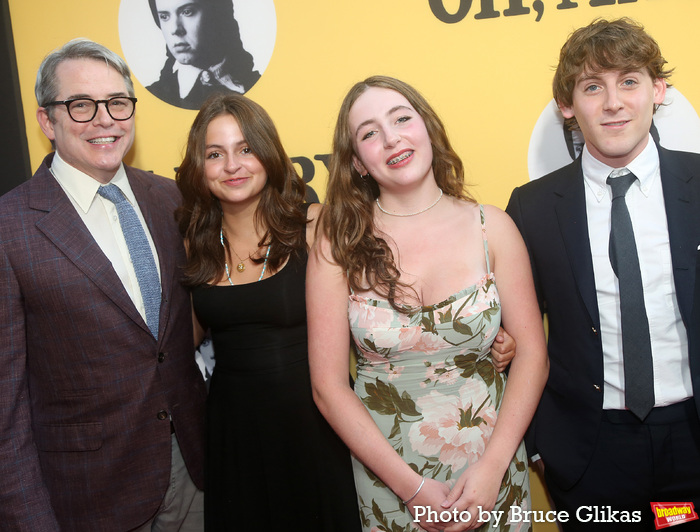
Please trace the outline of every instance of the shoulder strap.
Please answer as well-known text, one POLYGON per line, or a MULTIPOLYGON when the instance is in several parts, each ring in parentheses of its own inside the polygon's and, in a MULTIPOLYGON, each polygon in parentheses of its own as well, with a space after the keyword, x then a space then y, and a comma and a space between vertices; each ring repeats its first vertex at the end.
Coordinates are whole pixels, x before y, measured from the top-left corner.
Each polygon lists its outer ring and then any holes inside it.
POLYGON ((480 211, 480 217, 481 223, 482 235, 484 246, 485 257, 487 273, 491 274, 490 266, 490 262, 488 250, 488 243, 485 222, 484 208, 482 203, 479 205, 480 211))

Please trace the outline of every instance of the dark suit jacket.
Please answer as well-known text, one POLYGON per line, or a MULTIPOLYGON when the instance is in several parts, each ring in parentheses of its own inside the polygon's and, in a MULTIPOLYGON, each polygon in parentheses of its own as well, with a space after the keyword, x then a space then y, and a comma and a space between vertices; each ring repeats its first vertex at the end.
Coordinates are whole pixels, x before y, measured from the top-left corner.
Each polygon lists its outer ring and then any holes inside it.
POLYGON ((173 216, 180 197, 174 181, 126 166, 126 172, 159 254, 162 284, 159 339, 155 340, 124 289, 116 273, 49 170, 53 155, 48 156, 33 178, 0 198, 0 459, 0 522, 5 530, 30 531, 125 531, 144 523, 156 513, 169 484, 171 456, 171 416, 182 453, 193 480, 202 488, 205 386, 194 360, 189 294, 178 281, 185 254, 173 216))
MULTIPOLYGON (((583 176, 580 157, 572 164, 514 190, 506 210, 518 226, 530 253, 532 268, 541 309, 547 313, 549 325, 548 349, 550 360, 550 373, 541 401, 526 440, 530 454, 540 453, 548 471, 561 489, 568 489, 580 478, 591 458, 602 418, 603 390, 603 359, 598 309, 586 214, 583 176)), ((700 322, 697 309, 695 317, 691 317, 696 272, 700 259, 700 155, 666 150, 659 147, 661 177, 668 224, 675 286, 681 314, 689 336, 690 362, 696 403, 700 401, 700 322)))

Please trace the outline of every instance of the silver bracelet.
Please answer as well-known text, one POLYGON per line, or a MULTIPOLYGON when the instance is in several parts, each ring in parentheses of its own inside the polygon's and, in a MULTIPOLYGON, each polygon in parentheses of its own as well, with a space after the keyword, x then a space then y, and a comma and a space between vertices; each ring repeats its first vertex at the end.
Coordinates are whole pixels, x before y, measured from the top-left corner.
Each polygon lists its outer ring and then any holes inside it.
POLYGON ((421 490, 425 482, 425 477, 422 477, 422 481, 419 486, 415 493, 408 499, 406 501, 402 501, 404 505, 408 505, 418 494, 421 490))

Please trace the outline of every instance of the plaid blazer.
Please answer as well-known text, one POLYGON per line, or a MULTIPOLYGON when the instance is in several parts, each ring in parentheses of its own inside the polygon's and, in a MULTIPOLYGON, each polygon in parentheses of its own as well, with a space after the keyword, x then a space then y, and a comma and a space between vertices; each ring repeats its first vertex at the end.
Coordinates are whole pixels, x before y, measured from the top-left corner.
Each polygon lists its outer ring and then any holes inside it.
POLYGON ((53 155, 49 155, 32 178, 0 199, 0 441, 0 520, 9 531, 127 531, 145 522, 157 512, 169 483, 171 455, 171 419, 185 462, 196 485, 203 487, 205 385, 194 359, 189 293, 178 283, 185 252, 172 214, 181 199, 174 181, 126 166, 126 173, 159 254, 162 290, 159 339, 154 339, 110 264, 49 169, 53 155))

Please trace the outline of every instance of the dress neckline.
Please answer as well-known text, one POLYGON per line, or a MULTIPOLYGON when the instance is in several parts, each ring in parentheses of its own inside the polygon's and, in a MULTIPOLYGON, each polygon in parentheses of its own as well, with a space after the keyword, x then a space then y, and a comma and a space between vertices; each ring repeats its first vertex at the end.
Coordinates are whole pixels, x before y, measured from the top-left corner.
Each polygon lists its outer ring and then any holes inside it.
MULTIPOLYGON (((493 272, 487 272, 473 284, 458 291, 439 302, 433 304, 417 306, 413 307, 405 305, 402 306, 411 311, 420 309, 420 312, 429 312, 446 306, 476 291, 486 284, 487 280, 494 280, 495 277, 493 272)), ((349 299, 360 302, 371 302, 378 306, 392 308, 388 300, 363 296, 351 293, 349 299)))
MULTIPOLYGON (((441 301, 434 304, 417 306, 413 307, 406 305, 401 306, 414 314, 419 308, 421 312, 429 312, 443 307, 475 291, 485 284, 488 279, 493 281, 495 277, 490 267, 490 261, 488 251, 488 241, 486 231, 484 208, 484 204, 479 204, 481 228, 484 251, 485 257, 486 273, 473 284, 458 291, 441 301)), ((384 299, 377 299, 363 296, 359 296, 351 292, 349 299, 362 300, 366 302, 374 302, 376 306, 382 306, 392 308, 390 303, 384 299)))
POLYGON ((277 277, 289 268, 290 264, 293 259, 291 254, 282 267, 274 273, 269 276, 259 280, 254 281, 247 283, 240 283, 231 285, 229 284, 220 284, 208 285, 209 288, 226 288, 239 287, 253 286, 258 284, 263 283, 277 277))

